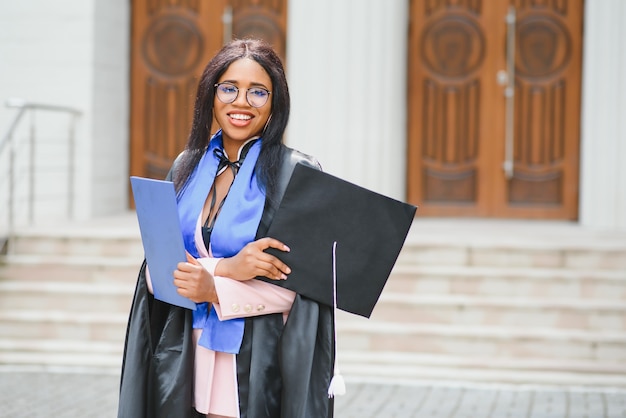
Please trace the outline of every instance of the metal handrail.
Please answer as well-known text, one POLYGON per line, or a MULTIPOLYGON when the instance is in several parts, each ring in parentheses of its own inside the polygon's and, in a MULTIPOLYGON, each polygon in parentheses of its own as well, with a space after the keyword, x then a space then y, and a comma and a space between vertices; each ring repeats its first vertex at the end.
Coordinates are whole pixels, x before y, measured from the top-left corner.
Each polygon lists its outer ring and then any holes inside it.
MULTIPOLYGON (((15 115, 6 132, 0 139, 0 157, 6 146, 10 143, 9 153, 8 198, 7 202, 8 210, 8 229, 6 238, 4 243, 0 241, 0 251, 13 235, 14 223, 14 205, 15 161, 15 157, 16 145, 13 139, 13 135, 23 117, 28 111, 41 110, 66 113, 72 116, 71 123, 69 128, 68 149, 69 156, 68 177, 68 216, 73 218, 73 203, 74 189, 73 184, 74 144, 75 126, 76 118, 82 115, 81 111, 77 109, 60 105, 54 105, 31 102, 18 98, 12 98, 5 101, 5 107, 19 109, 15 115)), ((30 195, 28 211, 29 211, 29 219, 32 223, 33 218, 34 162, 34 149, 31 149, 30 172, 30 180, 31 186, 29 191, 30 195)), ((34 127, 31 127, 31 148, 34 148, 34 127)))
POLYGON ((0 141, 0 155, 2 152, 4 147, 8 142, 23 116, 27 110, 43 110, 63 112, 72 114, 75 116, 83 115, 81 111, 70 107, 65 106, 44 104, 40 103, 28 102, 23 99, 17 98, 10 98, 5 101, 5 106, 9 108, 16 108, 20 109, 14 118, 12 122, 0 141))

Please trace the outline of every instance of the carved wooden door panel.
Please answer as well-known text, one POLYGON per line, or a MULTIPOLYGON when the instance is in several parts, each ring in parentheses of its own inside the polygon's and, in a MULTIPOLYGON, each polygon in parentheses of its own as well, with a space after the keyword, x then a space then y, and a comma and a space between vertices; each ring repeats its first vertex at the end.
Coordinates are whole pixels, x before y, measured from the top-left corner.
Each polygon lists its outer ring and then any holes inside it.
POLYGON ((231 37, 240 39, 248 37, 253 37, 263 39, 272 45, 285 64, 286 48, 287 4, 288 0, 226 0, 231 8, 233 15, 231 37))
POLYGON ((185 146, 191 123, 195 96, 198 79, 205 65, 229 38, 252 36, 264 38, 285 56, 286 0, 133 0, 132 7, 131 109, 131 153, 130 174, 155 178, 164 178, 175 157, 185 146))
POLYGON ((408 197, 410 202, 420 205, 419 215, 425 216, 475 216, 556 219, 576 219, 578 210, 579 129, 583 0, 412 0, 411 5, 411 28, 409 44, 409 88, 408 197), (513 89, 506 89, 507 48, 514 53, 508 55, 514 63, 513 89), (510 19, 515 11, 514 27, 507 27, 507 14, 510 19), (509 111, 505 94, 512 91, 509 111), (504 170, 506 157, 510 157, 510 170, 504 170))

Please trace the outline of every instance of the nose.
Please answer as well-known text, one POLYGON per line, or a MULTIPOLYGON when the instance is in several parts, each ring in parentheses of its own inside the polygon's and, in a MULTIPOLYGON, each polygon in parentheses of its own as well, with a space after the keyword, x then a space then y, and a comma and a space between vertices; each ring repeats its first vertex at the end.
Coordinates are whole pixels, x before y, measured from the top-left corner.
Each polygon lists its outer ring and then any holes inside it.
POLYGON ((246 106, 248 105, 247 98, 247 90, 243 89, 239 89, 238 94, 236 98, 233 103, 233 104, 241 106, 246 106))

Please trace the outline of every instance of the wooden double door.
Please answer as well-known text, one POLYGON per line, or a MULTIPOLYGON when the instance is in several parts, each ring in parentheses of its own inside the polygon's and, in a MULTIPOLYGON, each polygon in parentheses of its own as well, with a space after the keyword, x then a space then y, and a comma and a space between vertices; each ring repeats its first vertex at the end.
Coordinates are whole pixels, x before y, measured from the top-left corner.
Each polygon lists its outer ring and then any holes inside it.
POLYGON ((408 73, 408 201, 419 206, 418 216, 467 216, 575 220, 578 215, 579 150, 583 0, 412 0, 410 10, 409 68, 408 73))
POLYGON ((197 84, 203 69, 214 54, 230 39, 251 36, 267 40, 284 59, 286 47, 287 0, 132 0, 131 79, 131 143, 130 174, 154 178, 164 178, 174 159, 184 148, 191 124, 197 84))

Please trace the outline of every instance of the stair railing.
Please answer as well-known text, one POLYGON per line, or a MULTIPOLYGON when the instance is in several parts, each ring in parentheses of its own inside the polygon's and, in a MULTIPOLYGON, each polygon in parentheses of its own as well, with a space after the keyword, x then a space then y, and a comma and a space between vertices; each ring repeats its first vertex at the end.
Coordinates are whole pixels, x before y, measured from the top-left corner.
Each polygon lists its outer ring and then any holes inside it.
MULTIPOLYGON (((18 140, 14 134, 27 112, 44 111, 65 113, 71 115, 68 130, 68 155, 67 174, 68 184, 67 215, 70 220, 74 215, 75 193, 74 176, 75 133, 76 121, 82 112, 74 108, 58 105, 54 105, 30 102, 22 99, 14 98, 6 100, 5 107, 18 109, 6 132, 0 139, 0 161, 7 157, 4 153, 8 151, 8 169, 0 174, 0 180, 4 178, 8 181, 7 187, 8 191, 5 201, 0 203, 0 209, 3 205, 7 216, 6 231, 0 230, 0 253, 9 253, 10 240, 14 234, 16 205, 15 198, 16 172, 16 157, 18 140)), ((27 203, 28 221, 31 225, 34 221, 35 187, 35 177, 38 172, 35 165, 36 132, 34 118, 31 118, 29 137, 30 145, 30 152, 28 164, 28 196, 27 203)))

